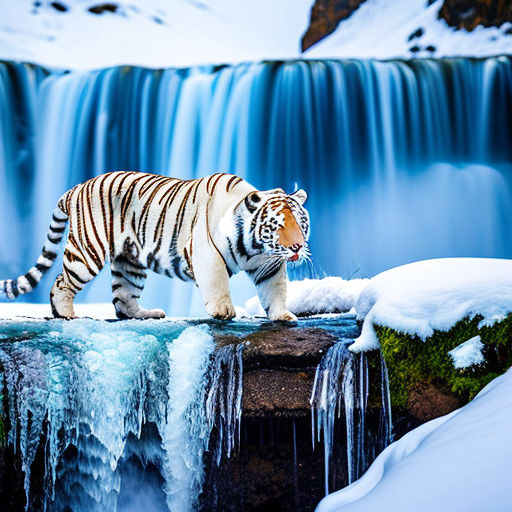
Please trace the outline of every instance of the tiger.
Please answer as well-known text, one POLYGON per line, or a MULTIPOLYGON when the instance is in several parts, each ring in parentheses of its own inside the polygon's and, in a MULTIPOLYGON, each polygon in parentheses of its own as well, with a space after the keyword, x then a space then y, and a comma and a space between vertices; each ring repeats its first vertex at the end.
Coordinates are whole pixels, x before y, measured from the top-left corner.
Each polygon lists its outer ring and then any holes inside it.
POLYGON ((236 316, 230 293, 229 278, 240 270, 245 271, 255 284, 260 301, 269 319, 276 321, 297 321, 296 316, 286 308, 287 284, 287 262, 300 262, 311 257, 308 245, 310 227, 309 215, 304 206, 308 194, 301 189, 287 195, 282 188, 260 191, 239 176, 226 173, 217 173, 207 177, 186 180, 135 171, 116 171, 97 176, 73 187, 60 198, 54 210, 44 246, 35 266, 19 278, 0 281, 0 293, 9 300, 31 292, 54 262, 68 223, 69 229, 63 256, 62 271, 56 279, 50 293, 51 310, 55 318, 76 319, 73 304, 76 294, 101 271, 106 261, 110 261, 112 295, 116 316, 121 319, 163 318, 166 314, 160 309, 145 309, 138 304, 148 271, 196 283, 208 315, 216 319, 229 320, 236 316))

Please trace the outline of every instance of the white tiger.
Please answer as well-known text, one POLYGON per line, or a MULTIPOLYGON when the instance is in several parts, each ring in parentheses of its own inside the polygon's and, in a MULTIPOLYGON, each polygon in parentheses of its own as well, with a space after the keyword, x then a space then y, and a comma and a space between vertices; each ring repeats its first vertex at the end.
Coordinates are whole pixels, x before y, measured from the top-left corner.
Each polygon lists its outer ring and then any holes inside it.
POLYGON ((74 187, 63 195, 54 211, 46 242, 35 266, 15 280, 0 281, 0 290, 9 300, 33 290, 57 257, 57 249, 69 220, 69 234, 64 252, 62 272, 57 278, 49 295, 54 317, 75 318, 73 303, 75 296, 102 268, 108 258, 111 265, 113 301, 118 318, 160 318, 166 316, 161 309, 147 310, 139 306, 137 300, 143 290, 147 269, 185 280, 193 280, 197 284, 208 314, 217 319, 232 319, 235 315, 229 288, 229 277, 241 269, 247 272, 257 287, 259 299, 271 320, 294 321, 297 317, 286 309, 287 262, 308 258, 309 216, 303 205, 307 197, 303 189, 288 195, 281 189, 259 191, 240 177, 223 173, 193 180, 183 180, 139 172, 113 172, 96 177, 74 187))

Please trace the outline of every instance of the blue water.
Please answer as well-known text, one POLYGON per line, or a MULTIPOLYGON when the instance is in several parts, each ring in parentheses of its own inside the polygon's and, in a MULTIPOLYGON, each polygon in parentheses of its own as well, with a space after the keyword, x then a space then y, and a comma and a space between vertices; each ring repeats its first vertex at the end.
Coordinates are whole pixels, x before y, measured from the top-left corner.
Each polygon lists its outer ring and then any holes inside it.
MULTIPOLYGON (((298 185, 308 190, 312 227, 311 245, 315 266, 291 272, 294 276, 334 274, 348 278, 370 276, 389 267, 424 258, 447 256, 512 257, 512 197, 512 59, 500 57, 480 60, 458 59, 377 62, 352 60, 242 64, 234 67, 152 70, 128 67, 82 72, 49 71, 25 64, 0 63, 0 238, 0 275, 8 278, 26 271, 38 255, 55 202, 66 189, 92 176, 114 169, 137 169, 187 178, 202 176, 219 170, 237 173, 262 189, 279 186, 291 191, 298 185)), ((170 315, 205 314, 194 287, 160 278, 150 279, 142 299, 145 306, 164 307, 170 315)), ((87 301, 110 301, 109 272, 104 272, 78 298, 87 301)), ((46 301, 56 269, 27 300, 46 301)), ((255 293, 242 277, 234 282, 236 303, 255 293)))

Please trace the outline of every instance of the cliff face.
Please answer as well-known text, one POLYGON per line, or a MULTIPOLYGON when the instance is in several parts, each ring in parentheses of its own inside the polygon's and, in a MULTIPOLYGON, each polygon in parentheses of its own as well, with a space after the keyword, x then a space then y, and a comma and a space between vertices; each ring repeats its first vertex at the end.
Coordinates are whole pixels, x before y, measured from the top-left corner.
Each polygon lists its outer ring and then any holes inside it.
POLYGON ((499 26, 506 22, 512 22, 512 3, 508 0, 444 0, 443 5, 439 12, 439 18, 444 19, 449 25, 460 29, 473 30, 476 26, 481 25, 486 27, 495 26, 499 26))
MULTIPOLYGON (((473 30, 478 24, 486 27, 499 26, 506 22, 512 22, 512 3, 508 0, 445 0, 438 14, 439 18, 445 20, 449 25, 458 29, 473 30)), ((301 39, 301 46, 303 52, 336 30, 337 26, 341 21, 350 17, 366 0, 315 0, 311 11, 309 27, 301 39)), ((432 3, 432 0, 425 0, 425 8, 432 3)))
POLYGON ((350 16, 365 0, 316 0, 311 10, 310 23, 308 28, 301 41, 301 48, 303 52, 334 31, 340 22, 350 16))

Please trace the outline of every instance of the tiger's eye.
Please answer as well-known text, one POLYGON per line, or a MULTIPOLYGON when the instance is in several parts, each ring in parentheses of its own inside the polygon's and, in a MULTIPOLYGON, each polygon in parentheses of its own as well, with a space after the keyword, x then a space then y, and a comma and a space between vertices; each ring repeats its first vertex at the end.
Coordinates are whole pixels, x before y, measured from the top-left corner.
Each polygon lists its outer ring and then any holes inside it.
POLYGON ((252 193, 254 194, 251 194, 250 200, 254 203, 261 201, 260 200, 260 198, 257 193, 252 193))

